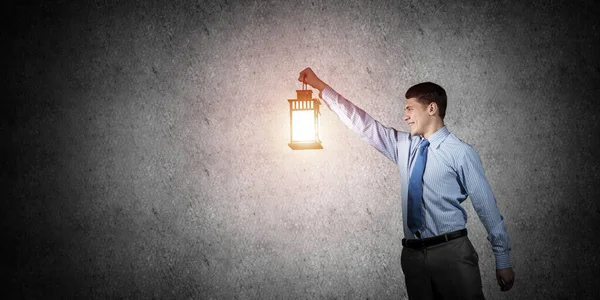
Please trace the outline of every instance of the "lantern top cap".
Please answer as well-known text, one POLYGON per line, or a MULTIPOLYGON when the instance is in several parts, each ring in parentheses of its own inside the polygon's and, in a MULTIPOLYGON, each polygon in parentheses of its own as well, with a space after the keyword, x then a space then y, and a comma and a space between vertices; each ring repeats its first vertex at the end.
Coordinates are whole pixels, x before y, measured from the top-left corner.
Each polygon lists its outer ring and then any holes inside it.
POLYGON ((297 94, 297 99, 300 100, 310 100, 312 99, 312 95, 313 91, 311 90, 296 90, 297 94))
POLYGON ((297 94, 297 100, 312 100, 312 89, 308 89, 308 83, 307 85, 304 81, 302 84, 302 90, 296 90, 297 94))

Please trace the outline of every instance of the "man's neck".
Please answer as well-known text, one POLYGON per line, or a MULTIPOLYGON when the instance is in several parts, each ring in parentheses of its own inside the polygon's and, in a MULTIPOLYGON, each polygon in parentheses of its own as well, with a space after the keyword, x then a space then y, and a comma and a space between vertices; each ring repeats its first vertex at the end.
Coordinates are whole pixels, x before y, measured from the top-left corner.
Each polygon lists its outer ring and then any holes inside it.
POLYGON ((429 126, 428 127, 423 136, 424 136, 425 139, 429 139, 434 133, 445 126, 443 120, 439 119, 440 120, 435 121, 429 126))

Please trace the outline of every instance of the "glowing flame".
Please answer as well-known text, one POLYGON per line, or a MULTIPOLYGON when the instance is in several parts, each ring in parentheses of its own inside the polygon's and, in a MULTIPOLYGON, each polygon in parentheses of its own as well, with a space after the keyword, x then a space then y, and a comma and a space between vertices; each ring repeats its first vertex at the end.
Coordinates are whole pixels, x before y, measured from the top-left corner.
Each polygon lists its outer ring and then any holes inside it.
POLYGON ((316 139, 315 134, 315 128, 314 111, 310 110, 304 110, 300 111, 292 111, 292 142, 315 142, 316 139))

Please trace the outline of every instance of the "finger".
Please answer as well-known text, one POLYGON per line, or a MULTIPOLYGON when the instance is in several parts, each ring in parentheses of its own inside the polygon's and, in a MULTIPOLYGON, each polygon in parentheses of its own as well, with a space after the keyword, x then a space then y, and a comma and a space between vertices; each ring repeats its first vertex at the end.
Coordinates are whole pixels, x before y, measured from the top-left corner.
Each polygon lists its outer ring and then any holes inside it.
POLYGON ((497 280, 499 287, 500 285, 501 291, 504 291, 505 289, 506 284, 504 280, 502 279, 504 278, 498 277, 497 276, 497 280))
POLYGON ((507 281, 502 280, 504 283, 503 289, 501 290, 506 291, 507 291, 511 289, 513 285, 514 281, 514 279, 511 279, 507 281))

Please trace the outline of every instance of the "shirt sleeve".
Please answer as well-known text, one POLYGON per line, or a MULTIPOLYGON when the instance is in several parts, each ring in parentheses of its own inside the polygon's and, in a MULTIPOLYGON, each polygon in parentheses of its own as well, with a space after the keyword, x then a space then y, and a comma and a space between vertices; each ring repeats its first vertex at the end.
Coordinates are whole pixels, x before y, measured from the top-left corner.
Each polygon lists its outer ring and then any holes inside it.
POLYGON ((497 206, 496 201, 485 175, 479 155, 476 152, 471 146, 469 146, 459 168, 459 176, 476 212, 488 233, 487 239, 490 241, 496 262, 496 269, 510 268, 509 253, 510 253, 509 238, 504 226, 504 220, 497 206))
POLYGON ((363 140, 364 140, 395 163, 397 163, 398 156, 397 153, 397 131, 393 128, 384 126, 364 111, 336 92, 328 85, 322 92, 320 96, 323 101, 331 111, 335 113, 346 126, 360 135, 363 140))

